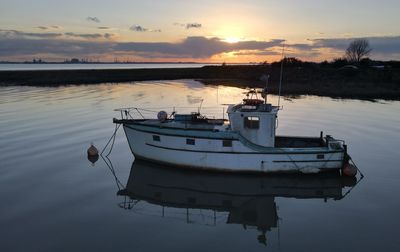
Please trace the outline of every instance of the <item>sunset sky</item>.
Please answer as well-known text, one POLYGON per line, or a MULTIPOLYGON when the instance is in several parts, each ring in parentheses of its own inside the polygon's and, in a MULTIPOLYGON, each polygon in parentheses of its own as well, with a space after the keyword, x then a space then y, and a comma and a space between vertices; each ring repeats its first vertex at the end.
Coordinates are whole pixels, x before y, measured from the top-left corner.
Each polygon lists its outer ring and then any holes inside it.
POLYGON ((89 59, 95 61, 114 61, 115 57, 122 61, 170 61, 223 62, 250 62, 273 61, 279 59, 283 42, 286 48, 286 56, 315 61, 330 60, 341 56, 351 40, 355 38, 368 38, 373 49, 371 58, 387 60, 391 59, 400 60, 400 0, 342 0, 328 1, 306 0, 301 1, 291 0, 204 0, 200 1, 168 0, 152 0, 145 1, 123 0, 108 1, 76 0, 63 1, 55 0, 0 0, 0 60, 24 61, 39 58, 50 61, 58 61, 73 57, 89 59))

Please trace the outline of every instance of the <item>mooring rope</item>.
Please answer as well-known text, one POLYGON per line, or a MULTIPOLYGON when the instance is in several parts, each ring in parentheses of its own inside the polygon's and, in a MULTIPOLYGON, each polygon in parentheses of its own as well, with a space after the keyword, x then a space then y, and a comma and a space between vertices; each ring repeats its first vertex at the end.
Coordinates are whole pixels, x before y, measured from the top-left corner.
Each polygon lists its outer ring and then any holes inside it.
POLYGON ((110 154, 113 148, 115 141, 116 134, 121 124, 116 124, 116 127, 114 132, 101 152, 100 155, 103 156, 103 153, 107 147, 110 143, 112 140, 112 146, 111 144, 110 150, 107 154, 106 156, 107 158, 110 154))
POLYGON ((124 186, 120 181, 117 176, 115 170, 111 161, 108 156, 111 154, 113 147, 115 142, 116 134, 121 124, 116 124, 115 130, 114 131, 111 137, 101 152, 100 155, 108 167, 115 179, 118 189, 121 190, 121 188, 124 188, 124 186), (111 143, 109 152, 104 156, 103 155, 104 152, 110 143, 111 143))

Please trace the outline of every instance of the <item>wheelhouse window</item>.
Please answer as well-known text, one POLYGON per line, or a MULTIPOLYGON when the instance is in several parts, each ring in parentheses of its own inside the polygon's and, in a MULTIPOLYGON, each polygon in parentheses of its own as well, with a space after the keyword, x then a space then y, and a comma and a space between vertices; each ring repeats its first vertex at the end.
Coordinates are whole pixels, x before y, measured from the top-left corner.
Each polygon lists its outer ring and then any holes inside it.
POLYGON ((232 147, 232 140, 222 140, 222 146, 225 147, 232 147))
POLYGON ((195 139, 186 139, 186 144, 189 145, 195 145, 195 139))
POLYGON ((153 135, 152 138, 153 136, 153 141, 157 141, 160 142, 160 136, 158 135, 153 135))
POLYGON ((259 129, 260 124, 260 120, 259 117, 253 116, 248 116, 250 117, 245 117, 244 120, 244 124, 245 128, 254 129, 259 129))

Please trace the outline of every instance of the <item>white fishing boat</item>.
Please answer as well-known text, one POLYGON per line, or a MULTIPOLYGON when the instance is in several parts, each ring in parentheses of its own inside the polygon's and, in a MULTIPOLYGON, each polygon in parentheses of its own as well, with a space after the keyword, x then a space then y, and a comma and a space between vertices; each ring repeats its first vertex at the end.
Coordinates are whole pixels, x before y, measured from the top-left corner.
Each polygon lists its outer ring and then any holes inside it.
POLYGON ((267 102, 266 88, 261 90, 253 89, 249 90, 246 97, 241 103, 228 106, 227 112, 229 120, 223 119, 211 119, 197 112, 189 114, 180 114, 174 110, 170 115, 163 111, 158 112, 157 119, 134 119, 131 114, 133 110, 140 114, 140 108, 130 108, 118 109, 121 113, 121 119, 114 118, 114 123, 122 125, 132 152, 136 158, 160 163, 189 168, 247 172, 293 172, 312 173, 352 167, 348 164, 349 158, 344 141, 336 139, 328 135, 324 136, 321 131, 320 136, 314 137, 290 136, 276 136, 277 115, 280 108, 267 102), (260 99, 260 94, 265 99, 260 99))

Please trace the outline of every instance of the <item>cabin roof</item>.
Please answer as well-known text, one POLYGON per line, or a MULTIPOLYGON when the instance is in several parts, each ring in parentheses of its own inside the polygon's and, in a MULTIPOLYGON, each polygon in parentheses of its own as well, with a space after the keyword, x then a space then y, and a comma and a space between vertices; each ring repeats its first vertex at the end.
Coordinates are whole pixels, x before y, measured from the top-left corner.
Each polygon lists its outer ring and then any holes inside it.
POLYGON ((233 106, 228 110, 231 112, 263 112, 267 113, 276 112, 280 109, 279 108, 278 106, 274 106, 270 104, 266 103, 268 104, 261 104, 254 106, 249 105, 245 104, 238 104, 233 106))

